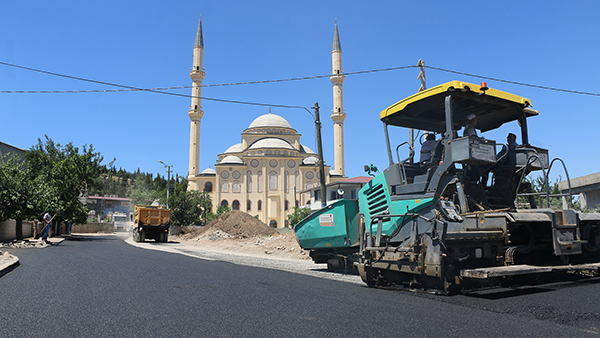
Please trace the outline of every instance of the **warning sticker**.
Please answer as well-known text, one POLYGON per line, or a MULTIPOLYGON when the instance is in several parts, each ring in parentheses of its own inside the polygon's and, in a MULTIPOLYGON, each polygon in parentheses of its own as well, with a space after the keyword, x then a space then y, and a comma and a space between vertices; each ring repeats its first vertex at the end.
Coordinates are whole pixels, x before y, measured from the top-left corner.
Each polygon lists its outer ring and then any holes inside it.
POLYGON ((334 227, 334 223, 333 214, 322 214, 319 216, 319 220, 320 226, 334 227))

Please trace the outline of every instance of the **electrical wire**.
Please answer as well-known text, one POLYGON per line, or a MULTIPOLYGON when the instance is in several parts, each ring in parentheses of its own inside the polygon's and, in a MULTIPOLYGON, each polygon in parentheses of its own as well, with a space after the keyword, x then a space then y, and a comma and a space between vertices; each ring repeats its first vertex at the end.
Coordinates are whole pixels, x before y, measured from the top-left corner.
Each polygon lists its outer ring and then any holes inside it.
POLYGON ((579 91, 558 88, 538 85, 530 84, 521 82, 506 80, 485 76, 478 75, 450 70, 437 67, 434 67, 425 65, 424 67, 430 69, 461 75, 483 79, 512 84, 522 86, 555 91, 577 94, 595 96, 600 96, 600 93, 595 93, 579 91))
MULTIPOLYGON (((139 88, 130 86, 94 80, 46 71, 7 63, 0 61, 0 64, 50 75, 72 79, 88 82, 123 88, 133 91, 143 91, 174 96, 190 98, 194 98, 196 96, 182 94, 172 93, 159 90, 139 88)), ((196 97, 205 100, 229 103, 233 103, 249 105, 264 106, 284 108, 291 108, 306 109, 305 107, 299 106, 260 103, 243 101, 221 99, 205 97, 196 97)), ((5 93, 5 91, 0 91, 0 93, 5 93)), ((22 92, 26 94, 30 92, 22 92)))
MULTIPOLYGON (((122 88, 123 89, 91 90, 55 91, 0 91, 0 94, 33 94, 48 93, 52 94, 59 93, 76 93, 111 92, 144 91, 183 97, 191 98, 194 96, 189 95, 164 92, 166 90, 188 89, 193 87, 191 86, 162 87, 156 88, 141 88, 88 79, 56 73, 8 63, 0 61, 0 65, 8 66, 41 73, 83 81, 122 88)), ((439 71, 477 78, 528 87, 561 92, 583 95, 596 96, 600 96, 600 93, 596 93, 565 89, 538 85, 515 81, 501 79, 492 77, 451 70, 427 65, 423 67, 439 71)), ((252 81, 202 85, 203 88, 243 85, 274 83, 307 80, 326 78, 332 75, 323 75, 280 79, 252 81)), ((198 97, 203 99, 221 102, 246 104, 287 108, 301 108, 298 106, 292 106, 256 103, 242 101, 228 100, 204 97, 198 97)), ((420 66, 402 66, 398 67, 394 67, 370 70, 343 73, 342 75, 353 75, 398 70, 412 68, 417 68, 420 66)))

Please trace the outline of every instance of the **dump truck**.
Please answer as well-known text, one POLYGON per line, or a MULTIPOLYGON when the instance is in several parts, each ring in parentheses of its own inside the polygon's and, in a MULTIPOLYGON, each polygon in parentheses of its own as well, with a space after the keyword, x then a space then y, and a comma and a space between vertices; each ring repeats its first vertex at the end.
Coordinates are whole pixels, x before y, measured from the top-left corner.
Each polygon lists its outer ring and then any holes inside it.
POLYGON ((548 150, 530 144, 528 129, 529 119, 539 115, 528 99, 488 87, 485 83, 479 85, 458 81, 451 81, 414 94, 384 109, 379 116, 384 128, 389 165, 362 188, 356 201, 338 201, 307 217, 296 225, 295 230, 300 246, 310 251, 315 263, 328 263, 328 267, 355 267, 367 286, 402 288, 445 294, 491 286, 533 283, 536 278, 544 276, 598 276, 600 267, 600 214, 583 212, 568 208, 559 210, 550 208, 550 198, 548 178, 554 164, 560 163, 570 183, 566 165, 559 157, 550 161, 548 150), (410 140, 393 147, 390 142, 390 127, 398 127, 404 135, 408 129, 428 131, 439 136, 428 160, 421 162, 414 160, 415 147, 410 140), (515 133, 519 128, 522 144, 518 147, 482 137, 484 133, 514 121, 515 133), (545 191, 533 192, 530 174, 544 178, 545 191), (463 126, 475 125, 475 133, 464 133, 463 126), (400 148, 409 154, 400 158, 400 148))
POLYGON ((139 205, 135 205, 134 222, 132 230, 132 236, 135 242, 143 242, 147 239, 153 239, 157 242, 168 243, 168 235, 170 220, 170 210, 160 206, 139 205))

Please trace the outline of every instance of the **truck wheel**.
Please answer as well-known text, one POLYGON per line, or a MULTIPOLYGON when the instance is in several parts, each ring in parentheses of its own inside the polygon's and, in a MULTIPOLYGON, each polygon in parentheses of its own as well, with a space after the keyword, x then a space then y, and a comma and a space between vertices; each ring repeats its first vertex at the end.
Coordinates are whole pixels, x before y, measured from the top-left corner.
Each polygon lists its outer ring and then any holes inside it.
POLYGON ((145 240, 145 232, 139 232, 138 237, 139 235, 139 242, 144 242, 145 240))
POLYGON ((163 243, 168 243, 168 233, 164 233, 163 236, 163 243))

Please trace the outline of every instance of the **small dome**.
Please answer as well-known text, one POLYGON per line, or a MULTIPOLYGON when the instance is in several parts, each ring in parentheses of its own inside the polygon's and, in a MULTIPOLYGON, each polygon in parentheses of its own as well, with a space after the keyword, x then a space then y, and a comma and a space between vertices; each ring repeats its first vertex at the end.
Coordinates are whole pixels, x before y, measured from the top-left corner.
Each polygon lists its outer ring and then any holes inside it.
POLYGON ((310 154, 314 154, 314 153, 311 149, 304 145, 301 145, 301 152, 310 154))
POLYGON ((305 158, 302 162, 303 165, 316 165, 318 162, 318 158, 313 156, 305 158))
POLYGON ((277 148, 282 149, 295 150, 289 143, 282 139, 276 138, 263 138, 253 143, 248 149, 250 150, 254 149, 267 148, 277 148))
POLYGON ((232 155, 228 155, 219 162, 219 164, 243 164, 243 162, 239 157, 232 155))
POLYGON ((230 153, 239 153, 243 151, 242 144, 241 142, 230 147, 224 152, 225 154, 230 153))
POLYGON ((270 113, 260 116, 253 121, 247 129, 253 128, 266 127, 276 127, 293 129, 287 120, 280 116, 270 113))
POLYGON ((216 171, 213 169, 209 167, 210 168, 205 169, 201 174, 206 175, 216 175, 216 171))

